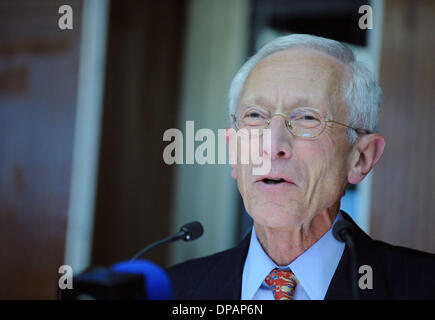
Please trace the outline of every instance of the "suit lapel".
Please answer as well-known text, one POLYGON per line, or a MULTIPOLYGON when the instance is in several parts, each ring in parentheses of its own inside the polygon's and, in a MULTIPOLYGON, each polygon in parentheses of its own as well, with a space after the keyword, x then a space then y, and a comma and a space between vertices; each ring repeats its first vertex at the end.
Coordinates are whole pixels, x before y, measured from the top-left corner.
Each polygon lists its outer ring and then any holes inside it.
POLYGON ((209 273, 210 278, 196 289, 200 296, 210 299, 237 300, 241 299, 241 286, 244 263, 249 247, 251 232, 249 232, 238 246, 229 250, 224 254, 220 255, 218 259, 214 263, 209 273))

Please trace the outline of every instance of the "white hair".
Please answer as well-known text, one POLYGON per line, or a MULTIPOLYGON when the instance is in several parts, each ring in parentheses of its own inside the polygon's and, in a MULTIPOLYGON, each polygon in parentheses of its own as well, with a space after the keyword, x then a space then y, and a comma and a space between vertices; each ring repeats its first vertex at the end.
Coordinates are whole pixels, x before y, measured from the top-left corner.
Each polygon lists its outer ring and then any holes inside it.
MULTIPOLYGON (((299 48, 314 49, 327 54, 337 59, 349 67, 350 73, 344 88, 345 98, 348 109, 348 114, 347 125, 358 128, 366 129, 375 133, 378 129, 378 115, 382 97, 382 92, 377 82, 375 75, 363 64, 355 59, 354 53, 349 47, 337 41, 312 35, 298 34, 293 34, 286 36, 282 36, 268 43, 253 56, 246 61, 236 74, 232 80, 229 92, 229 109, 230 115, 235 114, 245 82, 249 74, 258 63, 270 55, 277 52, 293 48, 299 48)), ((356 140, 358 136, 354 130, 350 129, 348 131, 349 144, 353 144, 356 140)))

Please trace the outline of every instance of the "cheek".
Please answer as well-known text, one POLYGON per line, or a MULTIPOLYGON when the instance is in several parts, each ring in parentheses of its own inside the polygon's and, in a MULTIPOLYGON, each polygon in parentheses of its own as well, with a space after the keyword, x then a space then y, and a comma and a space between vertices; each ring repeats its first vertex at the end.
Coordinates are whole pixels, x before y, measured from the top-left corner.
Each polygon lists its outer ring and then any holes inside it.
POLYGON ((297 158, 297 162, 301 164, 305 177, 305 195, 308 205, 313 205, 318 201, 324 202, 326 196, 335 201, 342 184, 342 180, 346 178, 343 153, 338 142, 327 136, 321 140, 309 141, 294 151, 297 158))
POLYGON ((300 170, 303 171, 305 176, 304 179, 307 183, 312 183, 318 181, 321 176, 325 173, 330 165, 330 161, 327 147, 315 140, 316 141, 302 141, 299 143, 295 143, 294 152, 294 163, 300 164, 300 170))
POLYGON ((326 175, 327 172, 336 171, 337 166, 345 170, 342 166, 344 162, 342 141, 337 140, 326 134, 322 139, 311 141, 311 144, 305 146, 305 148, 301 148, 304 158, 311 168, 316 169, 321 173, 326 175))

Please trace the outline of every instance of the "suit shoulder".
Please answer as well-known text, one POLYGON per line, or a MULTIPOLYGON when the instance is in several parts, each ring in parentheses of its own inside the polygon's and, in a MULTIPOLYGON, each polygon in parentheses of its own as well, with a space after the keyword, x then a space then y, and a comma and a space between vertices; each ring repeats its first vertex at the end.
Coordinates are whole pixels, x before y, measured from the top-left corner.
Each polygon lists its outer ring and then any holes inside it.
POLYGON ((233 248, 203 257, 191 259, 174 265, 170 267, 166 270, 170 276, 173 275, 177 275, 181 273, 186 274, 186 273, 201 272, 207 271, 219 261, 232 252, 235 249, 233 248))
POLYGON ((374 240, 375 245, 379 247, 388 258, 392 259, 396 262, 401 260, 406 261, 410 263, 422 263, 435 264, 435 254, 418 250, 405 247, 401 246, 392 245, 382 241, 374 240))
MULTIPOLYGON (((389 286, 394 298, 401 299, 435 299, 435 275, 433 271, 435 268, 435 254, 430 253, 400 246, 391 245, 381 241, 374 241, 379 248, 380 258, 383 262, 384 273, 388 275, 388 279, 389 286)), ((375 271, 373 271, 376 277, 375 271)))
POLYGON ((214 288, 220 284, 226 277, 225 273, 232 268, 231 264, 235 259, 236 252, 236 248, 226 250, 204 257, 192 259, 177 264, 171 267, 166 270, 171 281, 173 296, 174 299, 210 299, 208 290, 202 290, 203 287, 214 288))
POLYGON ((241 288, 241 277, 245 258, 249 247, 250 238, 251 232, 244 237, 244 238, 236 247, 210 255, 205 257, 193 259, 175 265, 167 269, 172 285, 173 293, 173 298, 178 299, 239 299, 241 288))

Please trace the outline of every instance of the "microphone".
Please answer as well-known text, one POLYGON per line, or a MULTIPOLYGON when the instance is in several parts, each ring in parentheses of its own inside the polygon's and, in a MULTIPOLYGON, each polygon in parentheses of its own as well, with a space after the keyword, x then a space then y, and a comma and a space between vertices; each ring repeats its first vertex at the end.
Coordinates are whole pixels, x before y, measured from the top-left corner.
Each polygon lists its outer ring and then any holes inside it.
POLYGON ((201 223, 196 221, 185 224, 181 227, 179 232, 176 234, 163 239, 153 243, 144 248, 135 255, 130 261, 131 262, 148 253, 153 249, 161 245, 182 239, 184 241, 191 241, 195 240, 200 237, 203 233, 203 227, 201 223))
POLYGON ((191 241, 200 237, 203 233, 203 228, 201 223, 195 221, 182 226, 177 234, 171 236, 151 244, 143 249, 130 260, 117 263, 109 268, 95 268, 82 273, 73 278, 73 290, 58 290, 58 296, 60 300, 78 300, 82 299, 109 300, 141 299, 152 300, 156 300, 171 299, 171 284, 168 276, 162 268, 152 262, 138 259, 141 256, 162 244, 178 240, 191 241))
POLYGON ((335 223, 332 231, 335 238, 337 240, 341 242, 346 242, 349 237, 351 237, 350 233, 354 230, 350 222, 346 220, 340 220, 335 223))
POLYGON ((357 259, 354 240, 353 237, 353 226, 349 221, 345 220, 339 220, 334 224, 332 232, 334 237, 337 241, 344 242, 349 248, 350 253, 351 257, 351 266, 352 286, 353 300, 359 300, 359 291, 357 285, 358 280, 357 279, 357 259))
POLYGON ((152 262, 144 260, 138 260, 133 262, 127 261, 117 263, 109 268, 96 268, 78 275, 73 278, 73 289, 58 290, 59 300, 167 300, 171 299, 171 284, 168 276, 162 268, 152 262))

